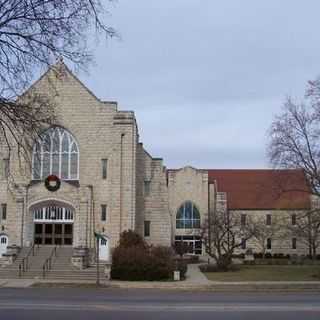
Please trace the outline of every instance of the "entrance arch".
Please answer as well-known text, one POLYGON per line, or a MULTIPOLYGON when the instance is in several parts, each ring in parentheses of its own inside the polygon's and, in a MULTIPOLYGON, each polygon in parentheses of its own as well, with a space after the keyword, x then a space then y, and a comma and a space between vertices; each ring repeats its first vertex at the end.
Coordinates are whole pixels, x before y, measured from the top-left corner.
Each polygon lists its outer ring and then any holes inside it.
POLYGON ((99 260, 102 261, 108 261, 109 259, 109 240, 108 238, 104 236, 105 237, 99 238, 99 260))
POLYGON ((59 201, 43 201, 45 202, 38 203, 30 207, 34 225, 34 243, 38 244, 47 245, 73 245, 73 231, 74 213, 74 209, 69 205, 59 201))
POLYGON ((8 236, 7 236, 3 234, 1 235, 0 236, 0 258, 5 252, 6 254, 8 243, 8 236))

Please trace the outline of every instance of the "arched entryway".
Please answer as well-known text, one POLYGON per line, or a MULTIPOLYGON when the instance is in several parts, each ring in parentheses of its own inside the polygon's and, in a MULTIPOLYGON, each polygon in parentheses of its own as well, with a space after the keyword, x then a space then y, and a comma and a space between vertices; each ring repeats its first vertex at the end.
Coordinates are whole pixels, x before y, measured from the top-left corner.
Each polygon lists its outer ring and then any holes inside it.
POLYGON ((0 258, 5 252, 6 254, 8 243, 8 238, 7 236, 2 234, 1 236, 0 234, 0 258))
POLYGON ((63 203, 58 202, 54 201, 48 201, 32 206, 31 211, 33 217, 34 227, 34 244, 51 245, 73 245, 73 231, 74 213, 74 209, 70 206, 63 203))
POLYGON ((103 236, 102 238, 99 238, 99 260, 102 261, 108 261, 109 259, 109 239, 107 237, 103 236))

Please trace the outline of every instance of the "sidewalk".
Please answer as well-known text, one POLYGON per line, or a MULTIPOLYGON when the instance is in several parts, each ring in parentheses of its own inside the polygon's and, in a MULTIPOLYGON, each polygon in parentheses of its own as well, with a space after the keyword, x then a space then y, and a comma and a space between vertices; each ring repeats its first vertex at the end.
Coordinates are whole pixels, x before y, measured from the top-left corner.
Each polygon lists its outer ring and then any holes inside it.
MULTIPOLYGON (((209 281, 199 269, 199 264, 189 264, 185 281, 132 281, 102 280, 101 283, 102 287, 107 288, 140 289, 157 289, 180 290, 208 291, 217 292, 303 292, 320 292, 320 281, 298 281, 294 282, 280 281, 268 281, 246 282, 229 282, 209 281)), ((78 281, 80 280, 73 281, 41 279, 6 279, 4 280, 0 280, 0 287, 23 288, 34 286, 45 287, 71 287, 95 287, 95 281, 78 281)))

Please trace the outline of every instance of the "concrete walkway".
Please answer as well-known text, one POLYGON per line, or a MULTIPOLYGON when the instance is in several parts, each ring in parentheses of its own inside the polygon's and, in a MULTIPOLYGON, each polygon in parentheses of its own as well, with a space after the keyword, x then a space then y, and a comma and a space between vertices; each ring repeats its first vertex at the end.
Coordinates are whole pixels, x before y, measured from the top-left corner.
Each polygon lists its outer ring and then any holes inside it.
POLYGON ((207 279, 207 278, 200 270, 199 268, 200 264, 190 264, 189 263, 188 268, 186 275, 186 278, 184 282, 189 284, 208 285, 212 282, 207 279))

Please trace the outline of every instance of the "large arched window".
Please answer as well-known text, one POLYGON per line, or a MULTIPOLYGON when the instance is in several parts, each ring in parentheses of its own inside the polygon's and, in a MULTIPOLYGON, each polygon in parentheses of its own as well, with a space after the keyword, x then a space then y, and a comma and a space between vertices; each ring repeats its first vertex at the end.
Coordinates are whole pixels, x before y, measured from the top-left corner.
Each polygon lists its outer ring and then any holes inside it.
POLYGON ((186 201, 179 209, 176 216, 176 228, 179 229, 187 229, 200 228, 200 214, 198 210, 195 205, 191 202, 190 201, 186 201))
POLYGON ((35 180, 40 180, 44 179, 51 174, 57 175, 62 180, 79 180, 79 151, 77 143, 73 136, 66 130, 60 127, 53 127, 45 131, 34 145, 33 150, 33 155, 32 159, 33 163, 32 178, 35 180))

